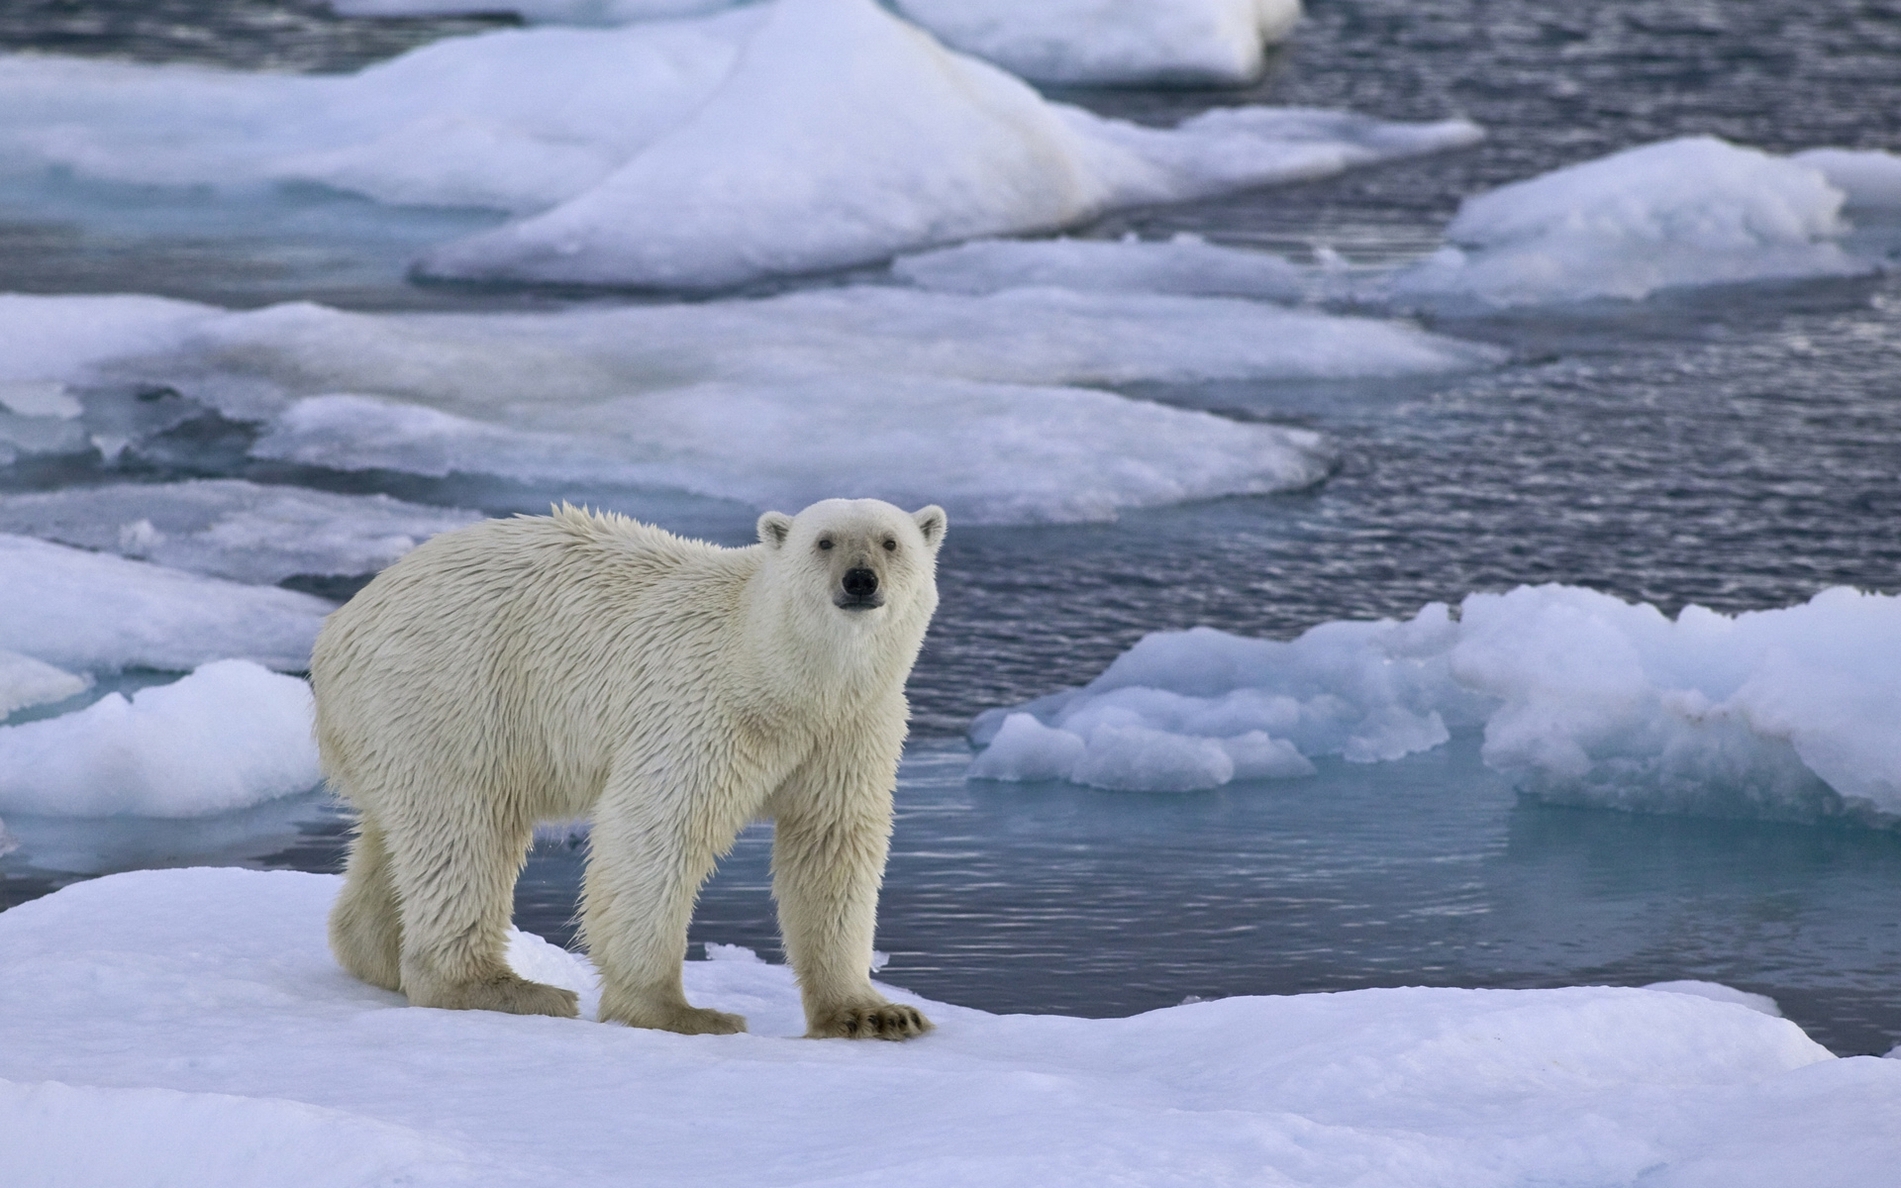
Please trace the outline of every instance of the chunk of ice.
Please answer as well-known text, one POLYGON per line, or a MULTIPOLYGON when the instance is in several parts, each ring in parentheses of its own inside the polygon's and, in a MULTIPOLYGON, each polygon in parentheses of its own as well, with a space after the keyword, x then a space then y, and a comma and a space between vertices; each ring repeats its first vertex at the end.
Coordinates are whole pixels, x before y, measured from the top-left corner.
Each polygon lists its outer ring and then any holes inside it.
POLYGON ((897 10, 959 50, 982 57, 1028 79, 1073 85, 1240 84, 1259 76, 1263 66, 1263 46, 1286 38, 1301 17, 1300 0, 988 0, 897 0, 897 10))
POLYGON ((1484 759, 1528 794, 1551 801, 1632 809, 1805 820, 1839 816, 1888 826, 1901 818, 1901 598, 1831 588, 1800 606, 1726 616, 1690 605, 1672 621, 1653 608, 1580 588, 1549 585, 1467 597, 1456 620, 1438 603, 1408 621, 1322 623, 1290 643, 1246 639, 1205 628, 1148 635, 1087 686, 976 718, 970 736, 983 749, 969 769, 974 778, 1026 781, 1059 778, 1109 788, 1179 791, 1255 776, 1303 774, 1292 757, 1336 754, 1357 763, 1390 760, 1443 744, 1453 730, 1485 725, 1484 759), (1236 761, 1230 776, 1212 756, 1217 744, 1236 761), (1242 755, 1262 755, 1256 769, 1242 755))
MULTIPOLYGON (((1410 325, 1225 299, 1033 289, 972 296, 865 284, 754 300, 585 308, 550 314, 373 315, 295 304, 219 316, 178 333, 163 353, 141 349, 120 365, 103 349, 90 366, 163 376, 232 419, 267 424, 255 455, 338 469, 378 468, 661 487, 782 508, 845 492, 944 505, 965 521, 1018 522, 1109 518, 1126 508, 1308 485, 1327 474, 1332 448, 1309 430, 1237 421, 1112 394, 1092 385, 1192 383, 1204 379, 1346 378, 1449 371, 1493 364, 1497 351, 1426 333, 1410 325)), ((0 335, 28 338, 39 321, 63 319, 89 299, 51 297, 0 307, 0 335)))
POLYGON ((1801 277, 1850 275, 1872 271, 1875 265, 1849 256, 1837 241, 1848 229, 1840 215, 1845 197, 1816 162, 1780 157, 1701 135, 1645 145, 1518 182, 1467 200, 1446 232, 1451 245, 1392 280, 1392 291, 1400 297, 1462 296, 1501 306, 1605 298, 1640 299, 1662 288, 1801 277))
POLYGON ((284 671, 301 671, 308 667, 310 649, 331 603, 284 589, 246 585, 15 535, 0 534, 0 646, 65 668, 98 671, 140 667, 183 672, 215 659, 246 658, 284 671))
POLYGON ((91 677, 72 673, 16 652, 0 650, 0 720, 17 710, 77 696, 91 686, 91 677))
POLYGON ((129 700, 115 691, 85 709, 53 718, 0 728, 0 808, 12 813, 67 817, 140 816, 178 818, 226 812, 310 789, 319 781, 309 686, 297 678, 276 674, 248 661, 228 660, 206 664, 175 683, 142 689, 129 700))
POLYGON ((298 575, 351 576, 375 573, 432 535, 474 522, 480 513, 408 504, 385 495, 341 495, 288 486, 264 486, 239 480, 197 480, 166 484, 119 484, 0 496, 0 531, 153 561, 165 566, 262 585, 298 575))

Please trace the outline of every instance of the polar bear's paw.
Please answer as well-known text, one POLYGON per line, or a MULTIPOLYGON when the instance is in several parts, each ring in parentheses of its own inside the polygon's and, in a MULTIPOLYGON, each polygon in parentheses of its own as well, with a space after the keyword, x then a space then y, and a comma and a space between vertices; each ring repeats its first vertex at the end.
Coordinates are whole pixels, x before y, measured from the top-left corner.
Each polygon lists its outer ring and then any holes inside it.
POLYGON ((719 1035, 743 1033, 747 1030, 747 1020, 741 1015, 692 1006, 685 1002, 655 1002, 652 997, 615 993, 610 989, 603 996, 599 1017, 602 1022, 618 1022, 629 1026, 662 1030, 688 1035, 719 1035))
POLYGON ((914 1007, 904 1004, 883 1003, 840 1007, 821 1013, 807 1031, 808 1038, 840 1038, 902 1040, 919 1036, 933 1029, 933 1024, 914 1007))
POLYGON ((451 984, 438 984, 421 993, 412 991, 408 996, 413 1005, 452 1009, 481 1009, 521 1015, 542 1015, 566 1018, 578 1017, 578 995, 573 991, 527 980, 510 973, 482 980, 451 984))

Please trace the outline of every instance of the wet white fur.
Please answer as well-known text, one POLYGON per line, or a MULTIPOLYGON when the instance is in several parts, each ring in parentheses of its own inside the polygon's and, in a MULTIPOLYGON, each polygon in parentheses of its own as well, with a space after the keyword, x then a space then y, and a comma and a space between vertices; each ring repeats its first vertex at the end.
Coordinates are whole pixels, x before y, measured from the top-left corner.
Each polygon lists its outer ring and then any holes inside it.
POLYGON ((946 519, 935 506, 910 515, 876 500, 825 500, 792 517, 769 512, 759 520, 760 544, 727 550, 624 518, 563 507, 551 516, 494 520, 436 537, 386 570, 326 622, 311 663, 321 756, 328 778, 362 815, 344 889, 331 916, 331 945, 347 969, 418 1004, 572 1015, 572 995, 514 977, 503 958, 514 884, 536 821, 593 817, 583 912, 583 935, 603 978, 602 1018, 684 1032, 741 1030, 743 1019, 689 1006, 680 983, 689 919, 700 886, 748 820, 774 819, 774 886, 782 930, 813 1034, 858 1033, 854 1019, 888 1005, 869 983, 877 895, 886 858, 896 772, 909 714, 902 690, 937 602, 933 570, 946 519), (884 606, 850 611, 835 605, 844 571, 857 565, 878 573, 884 606))

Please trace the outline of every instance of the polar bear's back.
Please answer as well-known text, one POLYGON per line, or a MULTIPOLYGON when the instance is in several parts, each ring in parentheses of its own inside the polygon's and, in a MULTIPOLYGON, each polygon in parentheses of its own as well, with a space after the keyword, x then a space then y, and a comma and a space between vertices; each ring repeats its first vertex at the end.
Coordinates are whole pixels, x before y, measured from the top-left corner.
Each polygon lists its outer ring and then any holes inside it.
MULTIPOLYGON (((665 715, 685 677, 703 682, 724 665, 746 582, 758 564, 757 549, 726 549, 682 538, 626 518, 563 508, 551 516, 491 520, 434 538, 388 568, 326 622, 312 657, 319 741, 327 771, 353 800, 386 783, 396 767, 428 771, 448 780, 497 771, 520 795, 541 801, 537 788, 559 788, 584 799, 604 774, 616 742, 665 715)), ((573 808, 564 804, 539 806, 550 814, 573 808)))

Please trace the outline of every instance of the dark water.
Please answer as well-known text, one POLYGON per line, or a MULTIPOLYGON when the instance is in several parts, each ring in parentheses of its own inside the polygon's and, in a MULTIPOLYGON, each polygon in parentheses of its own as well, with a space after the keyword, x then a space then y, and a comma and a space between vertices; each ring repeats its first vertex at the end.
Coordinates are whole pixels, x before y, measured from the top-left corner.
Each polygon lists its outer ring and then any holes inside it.
MULTIPOLYGON (((1502 344, 1514 361, 1490 372, 1406 383, 1201 385, 1131 395, 1327 430, 1343 448, 1342 469, 1317 490, 1132 514, 1111 525, 952 531, 942 561, 943 608, 911 687, 919 725, 880 922, 890 981, 985 1009, 1117 1014, 1200 997, 1414 983, 1509 986, 1709 978, 1768 994, 1837 1052, 1882 1051, 1901 1040, 1901 838, 1864 832, 1555 809, 1519 804, 1463 743, 1393 765, 1325 768, 1317 779, 1174 798, 964 783, 946 744, 976 711, 1086 680, 1145 631, 1198 624, 1282 637, 1331 618, 1410 613, 1424 602, 1536 581, 1565 581, 1675 608, 1692 601, 1728 611, 1787 605, 1832 584, 1901 590, 1901 271, 1870 279, 1716 289, 1642 302, 1432 321, 1440 332, 1502 344)), ((1236 100, 1340 106, 1398 119, 1471 116, 1491 132, 1478 148, 1189 206, 1118 213, 1085 234, 1187 231, 1300 256, 1324 245, 1369 262, 1426 251, 1462 195, 1641 142, 1705 131, 1770 149, 1901 146, 1901 3, 1648 2, 1566 7, 1530 0, 1313 0, 1299 38, 1250 91, 1065 93, 1102 111, 1160 122, 1236 100)), ((401 268, 411 251, 491 216, 391 211, 327 192, 285 191, 267 209, 90 187, 60 193, 0 194, 0 289, 46 292, 148 291, 241 305, 304 297, 364 308, 522 306, 542 296, 409 287, 401 268)), ((7 6, 0 43, 46 50, 304 69, 342 69, 468 25, 339 21, 311 3, 47 3, 7 6)), ((265 467, 243 459, 246 428, 197 418, 126 464, 145 478, 219 473, 508 511, 541 509, 549 492, 265 467)), ((766 834, 747 834, 705 896, 694 936, 776 950, 765 886, 766 834)), ((582 851, 549 844, 535 852, 520 895, 523 926, 564 938, 582 851)), ((250 862, 329 869, 341 825, 315 814, 288 849, 250 862)), ((633 504, 669 524, 737 540, 745 524, 633 504)), ((1 906, 73 877, 14 868, 0 884, 1 906)), ((98 480, 84 471, 0 474, 9 488, 98 480)))

